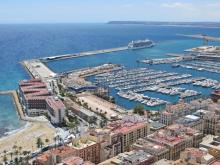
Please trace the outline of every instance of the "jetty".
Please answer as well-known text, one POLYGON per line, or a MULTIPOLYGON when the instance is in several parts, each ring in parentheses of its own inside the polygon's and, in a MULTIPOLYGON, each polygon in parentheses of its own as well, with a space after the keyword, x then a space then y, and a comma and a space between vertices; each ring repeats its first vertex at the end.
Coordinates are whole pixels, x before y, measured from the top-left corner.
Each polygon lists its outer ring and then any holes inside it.
POLYGON ((32 78, 40 78, 44 80, 46 79, 53 78, 56 76, 56 73, 49 69, 44 63, 37 59, 35 59, 31 60, 23 61, 22 64, 25 68, 29 74, 32 78))
POLYGON ((74 58, 86 56, 90 56, 99 54, 103 54, 115 52, 127 50, 128 48, 128 46, 123 46, 125 47, 121 47, 106 49, 98 50, 83 52, 80 53, 68 54, 61 55, 51 56, 38 59, 44 62, 47 62, 57 60, 72 58, 74 58))
POLYGON ((192 56, 186 55, 188 56, 179 56, 166 58, 152 59, 139 60, 138 62, 146 64, 156 64, 154 65, 161 64, 167 64, 174 63, 178 63, 182 61, 190 61, 194 59, 194 57, 192 56))

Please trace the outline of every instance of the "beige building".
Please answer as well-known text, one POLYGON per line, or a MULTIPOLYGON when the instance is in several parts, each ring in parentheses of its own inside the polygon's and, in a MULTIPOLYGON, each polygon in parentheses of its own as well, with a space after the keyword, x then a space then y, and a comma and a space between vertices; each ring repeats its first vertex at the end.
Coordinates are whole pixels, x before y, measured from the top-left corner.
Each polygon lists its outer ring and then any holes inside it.
POLYGON ((190 110, 190 105, 186 103, 182 102, 177 103, 179 104, 171 105, 167 105, 166 109, 161 113, 160 118, 160 122, 166 125, 170 125, 171 124, 177 119, 184 116, 192 113, 191 108, 190 110))
POLYGON ((166 146, 159 143, 151 142, 145 138, 141 138, 139 139, 132 145, 131 149, 134 150, 143 150, 148 153, 149 153, 154 156, 155 156, 156 160, 165 159, 170 159, 170 152, 168 148, 166 146))
POLYGON ((122 153, 117 156, 107 160, 99 164, 100 165, 149 165, 155 162, 155 158, 152 155, 141 150, 137 151, 133 151, 127 152, 122 153))
POLYGON ((213 155, 215 158, 220 159, 220 137, 218 136, 210 135, 208 135, 204 137, 202 142, 201 142, 199 146, 204 148, 208 149, 209 154, 213 155))
POLYGON ((186 116, 185 116, 176 120, 175 123, 184 125, 184 126, 192 128, 200 131, 203 132, 204 127, 203 120, 204 119, 202 119, 198 116, 192 115, 188 115, 186 116))
POLYGON ((189 127, 185 127, 182 125, 174 124, 169 126, 164 129, 158 131, 148 136, 148 139, 149 141, 159 143, 165 145, 169 150, 170 154, 170 158, 171 160, 175 160, 179 159, 180 153, 182 151, 189 147, 197 147, 202 140, 202 134, 197 130, 193 129, 189 127))
POLYGON ((207 152, 209 151, 205 149, 193 148, 186 148, 185 151, 181 152, 180 157, 180 159, 187 161, 188 163, 194 165, 201 164, 208 165, 214 160, 216 159, 211 155, 207 152))
POLYGON ((108 124, 105 128, 101 129, 95 129, 90 131, 90 135, 95 136, 96 136, 99 141, 100 141, 101 149, 101 155, 100 159, 103 161, 107 159, 111 158, 123 152, 129 151, 130 148, 133 143, 137 141, 137 139, 141 138, 146 137, 149 133, 150 126, 146 119, 137 115, 127 115, 129 116, 125 116, 122 120, 115 121, 108 124))
POLYGON ((69 146, 75 150, 75 156, 77 156, 81 158, 85 161, 91 161, 91 162, 96 164, 100 162, 100 143, 98 142, 96 137, 87 135, 89 136, 85 136, 78 138, 80 139, 75 139, 69 146))
POLYGON ((204 134, 219 135, 220 135, 220 115, 219 115, 214 112, 209 112, 205 114, 203 118, 204 122, 204 134))

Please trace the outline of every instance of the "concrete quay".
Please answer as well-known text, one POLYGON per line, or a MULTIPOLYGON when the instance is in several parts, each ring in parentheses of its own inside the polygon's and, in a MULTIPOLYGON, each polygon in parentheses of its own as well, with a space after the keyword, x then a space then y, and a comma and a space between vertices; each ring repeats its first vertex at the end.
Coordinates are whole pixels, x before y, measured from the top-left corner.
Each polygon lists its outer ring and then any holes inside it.
POLYGON ((121 70, 122 68, 123 67, 117 64, 104 64, 102 65, 101 65, 93 67, 89 67, 76 70, 70 71, 63 73, 64 74, 73 74, 78 76, 79 77, 84 77, 82 78, 95 75, 99 74, 106 73, 114 71, 121 70))
POLYGON ((43 63, 39 60, 29 60, 27 61, 23 61, 22 63, 25 68, 28 72, 32 78, 41 78, 43 80, 53 78, 56 76, 56 73, 55 73, 51 70, 43 63))
POLYGON ((128 48, 126 45, 125 47, 122 47, 107 49, 100 50, 90 51, 85 52, 70 54, 61 55, 51 56, 38 59, 44 62, 47 62, 57 60, 72 58, 74 58, 86 56, 90 56, 99 54, 103 54, 108 53, 122 51, 127 50, 128 48))

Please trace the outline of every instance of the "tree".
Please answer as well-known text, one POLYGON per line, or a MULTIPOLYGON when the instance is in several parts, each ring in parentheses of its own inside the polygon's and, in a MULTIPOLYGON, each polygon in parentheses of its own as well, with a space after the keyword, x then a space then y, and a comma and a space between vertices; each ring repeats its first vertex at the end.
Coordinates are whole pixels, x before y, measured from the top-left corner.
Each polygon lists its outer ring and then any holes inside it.
POLYGON ((92 124, 97 124, 96 121, 97 121, 97 117, 93 116, 88 119, 89 126, 92 124))
POLYGON ((20 155, 22 152, 22 147, 20 145, 18 148, 20 155))
POLYGON ((10 157, 12 161, 13 153, 14 152, 10 152, 10 157))
POLYGON ((41 138, 39 136, 37 139, 36 145, 37 143, 37 148, 41 148, 41 150, 44 144, 41 138))
POLYGON ((77 126, 77 122, 71 122, 67 123, 67 125, 69 128, 71 133, 74 133, 77 126))
POLYGON ((49 143, 49 139, 47 137, 45 140, 45 143, 49 143))
POLYGON ((6 155, 4 155, 3 160, 5 163, 6 165, 7 161, 8 160, 6 155))
POLYGON ((144 106, 142 105, 138 105, 134 108, 133 113, 141 115, 141 116, 144 115, 144 106))

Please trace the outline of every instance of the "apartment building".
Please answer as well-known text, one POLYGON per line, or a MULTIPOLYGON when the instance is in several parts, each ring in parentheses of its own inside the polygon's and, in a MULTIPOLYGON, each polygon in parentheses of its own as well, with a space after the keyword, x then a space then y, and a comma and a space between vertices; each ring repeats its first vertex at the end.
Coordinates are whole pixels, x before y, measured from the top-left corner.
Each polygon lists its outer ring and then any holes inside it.
POLYGON ((220 159, 220 137, 218 136, 210 135, 206 135, 208 136, 205 136, 199 146, 199 147, 206 148, 208 150, 209 154, 210 154, 216 158, 216 159, 220 159))
POLYGON ((30 116, 37 116, 48 113, 47 112, 46 107, 46 98, 49 96, 51 96, 51 94, 47 89, 47 88, 46 84, 39 79, 34 79, 30 80, 24 80, 19 82, 19 91, 18 91, 20 98, 20 100, 26 113, 30 116))
POLYGON ((157 159, 155 160, 166 159, 170 159, 170 152, 168 148, 164 145, 160 143, 152 142, 151 142, 146 138, 141 138, 137 140, 131 147, 132 150, 137 150, 135 151, 142 150, 148 153, 149 153, 155 157, 157 159))
POLYGON ((147 138, 149 141, 159 143, 164 145, 168 148, 170 152, 170 156, 169 156, 171 160, 175 160, 179 159, 180 153, 182 151, 186 149, 184 148, 191 147, 196 147, 202 140, 202 134, 198 132, 200 131, 187 127, 182 126, 184 125, 173 124, 152 134, 147 137, 147 138))
POLYGON ((200 117, 193 115, 189 115, 185 116, 176 120, 175 122, 174 120, 174 123, 181 124, 185 126, 186 127, 190 127, 194 129, 196 129, 202 132, 203 132, 203 119, 200 118, 200 117))
POLYGON ((100 163, 100 143, 98 143, 97 138, 93 136, 87 135, 82 137, 81 137, 78 139, 74 139, 74 141, 68 145, 75 150, 75 156, 77 156, 81 158, 85 161, 91 161, 91 162, 96 164, 100 163))
POLYGON ((46 108, 48 111, 48 115, 50 119, 50 121, 54 124, 56 124, 63 123, 66 112, 66 108, 62 101, 56 97, 51 97, 53 96, 46 98, 46 108))
POLYGON ((141 150, 137 151, 133 151, 127 152, 122 153, 115 157, 109 159, 105 161, 100 163, 99 165, 149 165, 155 162, 155 158, 152 155, 141 150))

